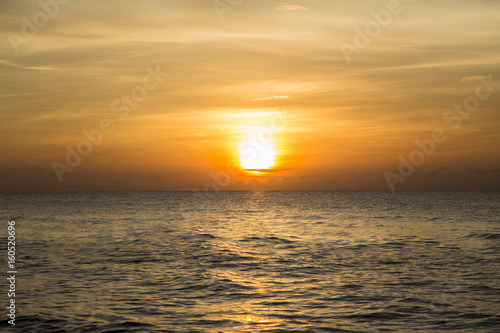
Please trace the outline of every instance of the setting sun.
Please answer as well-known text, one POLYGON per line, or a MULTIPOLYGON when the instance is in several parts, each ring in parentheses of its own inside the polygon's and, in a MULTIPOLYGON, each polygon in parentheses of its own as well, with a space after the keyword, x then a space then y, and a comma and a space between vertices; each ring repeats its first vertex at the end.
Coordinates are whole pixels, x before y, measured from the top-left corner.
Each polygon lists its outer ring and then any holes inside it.
POLYGON ((256 171, 268 169, 274 166, 276 153, 271 141, 265 142, 266 141, 250 138, 249 139, 240 144, 239 159, 240 164, 245 170, 256 171))

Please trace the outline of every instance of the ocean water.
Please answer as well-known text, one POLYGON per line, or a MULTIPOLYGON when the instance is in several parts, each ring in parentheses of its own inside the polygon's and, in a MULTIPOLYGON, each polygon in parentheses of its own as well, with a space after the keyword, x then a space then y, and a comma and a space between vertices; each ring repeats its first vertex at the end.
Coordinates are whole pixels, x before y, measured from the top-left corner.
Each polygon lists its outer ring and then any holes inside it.
POLYGON ((1 332, 452 332, 500 332, 500 192, 444 192, 279 191, 275 192, 215 192, 209 197, 191 192, 123 192, 23 193, 0 194, 0 214, 3 226, 1 266, 7 278, 6 248, 7 220, 16 220, 16 327, 8 325, 5 307, 8 303, 5 284, 0 298, 2 311, 1 332))

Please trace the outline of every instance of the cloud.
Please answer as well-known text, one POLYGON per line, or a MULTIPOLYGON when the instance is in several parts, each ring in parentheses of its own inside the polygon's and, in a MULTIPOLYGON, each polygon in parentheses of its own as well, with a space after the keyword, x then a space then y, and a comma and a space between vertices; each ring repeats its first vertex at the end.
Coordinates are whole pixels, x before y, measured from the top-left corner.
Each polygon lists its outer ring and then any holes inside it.
POLYGON ((305 10, 309 10, 309 8, 302 6, 298 4, 284 4, 276 8, 277 10, 282 11, 294 11, 305 10))
POLYGON ((437 175, 441 174, 445 172, 448 172, 448 168, 446 167, 439 167, 439 168, 432 170, 429 171, 429 174, 432 175, 437 175))
POLYGON ((495 174, 499 173, 500 171, 500 169, 474 169, 468 168, 466 172, 466 174, 480 175, 495 174))
POLYGON ((291 170, 289 169, 245 169, 246 171, 261 172, 277 172, 287 170, 291 170))
POLYGON ((442 175, 449 172, 449 168, 447 167, 439 167, 439 168, 427 171, 420 172, 416 172, 416 174, 424 176, 431 176, 442 175))
POLYGON ((38 95, 42 93, 17 93, 15 94, 6 94, 0 95, 0 98, 11 97, 25 96, 29 96, 38 95))
POLYGON ((19 65, 9 61, 3 60, 0 59, 0 65, 9 66, 17 68, 33 70, 42 71, 54 71, 59 69, 56 69, 56 68, 48 66, 25 66, 19 65))
POLYGON ((23 166, 23 168, 28 170, 35 171, 40 171, 43 169, 40 166, 36 165, 33 167, 23 166))
POLYGON ((412 43, 410 44, 405 44, 404 46, 408 48, 412 48, 419 47, 423 46, 425 44, 419 43, 412 43))
POLYGON ((251 100, 254 101, 269 100, 276 99, 285 99, 289 97, 290 96, 267 96, 269 97, 257 98, 251 100))
POLYGON ((463 83, 467 82, 478 81, 482 79, 486 79, 486 77, 481 75, 477 75, 475 76, 470 76, 461 78, 458 82, 463 83))

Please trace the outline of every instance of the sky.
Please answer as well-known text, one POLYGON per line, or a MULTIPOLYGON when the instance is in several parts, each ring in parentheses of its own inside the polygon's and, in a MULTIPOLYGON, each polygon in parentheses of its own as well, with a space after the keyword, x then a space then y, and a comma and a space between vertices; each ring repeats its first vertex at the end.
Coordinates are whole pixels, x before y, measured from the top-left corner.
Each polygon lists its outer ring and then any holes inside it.
POLYGON ((286 2, 269 0, 192 0, 174 1, 20 0, 0 2, 0 191, 240 190, 500 190, 500 2, 495 0, 377 0, 355 1, 319 0, 286 2))

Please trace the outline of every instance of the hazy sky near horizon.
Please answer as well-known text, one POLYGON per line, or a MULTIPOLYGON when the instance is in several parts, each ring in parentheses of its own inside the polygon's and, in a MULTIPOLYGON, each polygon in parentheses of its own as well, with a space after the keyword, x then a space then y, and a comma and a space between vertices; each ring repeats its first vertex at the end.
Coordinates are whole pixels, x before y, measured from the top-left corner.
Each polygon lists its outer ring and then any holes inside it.
MULTIPOLYGON (((227 170, 227 165, 241 163, 238 153, 250 133, 271 129, 276 163, 266 172, 241 172, 230 174, 230 183, 219 180, 220 189, 389 189, 386 172, 391 172, 396 189, 500 189, 500 1, 418 0, 385 1, 371 0, 362 1, 310 0, 288 2, 267 0, 220 1, 227 10, 219 13, 211 0, 148 1, 47 1, 0 1, 0 191, 115 190, 199 190, 227 170), (113 129, 93 139, 101 141, 73 167, 67 164, 67 147, 76 151, 81 142, 87 140, 83 132, 98 129, 104 118, 113 129), (414 140, 428 142, 435 128, 441 128, 447 140, 437 143, 430 154, 421 153, 414 140), (411 154, 424 160, 404 176, 399 169, 400 156, 409 162, 411 154), (377 24, 372 12, 381 14, 377 24), (390 19, 382 15, 393 9, 390 19), (455 105, 463 111, 449 111, 455 105), (53 165, 59 166, 59 180, 53 165)), ((258 141, 247 146, 257 149, 258 141)))

